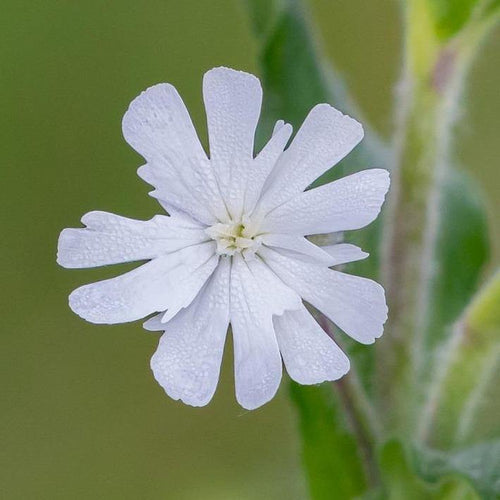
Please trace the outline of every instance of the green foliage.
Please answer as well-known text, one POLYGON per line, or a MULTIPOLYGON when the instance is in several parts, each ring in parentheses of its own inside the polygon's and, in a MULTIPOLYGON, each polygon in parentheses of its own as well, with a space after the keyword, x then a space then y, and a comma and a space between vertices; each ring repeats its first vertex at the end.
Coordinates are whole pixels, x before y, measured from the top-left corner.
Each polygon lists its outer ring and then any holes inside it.
MULTIPOLYGON (((439 176, 440 202, 433 220, 436 237, 431 248, 424 318, 416 317, 422 330, 416 369, 408 379, 386 381, 401 385, 402 401, 417 422, 406 426, 410 430, 401 441, 387 439, 401 428, 389 428, 368 441, 358 431, 344 399, 334 393, 331 386, 303 387, 292 383, 292 396, 298 410, 302 439, 303 459, 313 498, 416 499, 456 499, 494 498, 500 481, 495 472, 499 467, 492 457, 499 447, 488 443, 454 452, 455 446, 498 434, 494 424, 499 398, 493 383, 500 327, 497 304, 500 286, 495 283, 475 298, 489 254, 488 230, 483 203, 471 180, 462 173, 450 167, 439 176)), ((324 64, 317 42, 312 36, 307 17, 300 0, 246 1, 254 31, 260 43, 259 58, 265 97, 264 134, 258 142, 262 144, 278 118, 288 121, 297 129, 312 106, 320 102, 327 102, 361 119, 336 72, 324 64)), ((406 69, 415 73, 416 90, 426 97, 418 102, 433 109, 416 106, 415 111, 426 117, 426 126, 414 129, 423 145, 436 145, 436 155, 426 153, 428 172, 443 165, 440 141, 449 142, 441 126, 451 127, 453 120, 442 120, 442 113, 449 113, 454 90, 447 96, 432 86, 435 65, 448 41, 457 35, 477 26, 497 13, 500 0, 407 0, 407 57, 413 61, 406 69)), ((371 165, 389 166, 387 151, 369 129, 363 143, 338 166, 326 173, 315 185, 331 181, 343 174, 371 165)), ((378 394, 371 390, 374 371, 374 349, 349 342, 342 342, 349 352, 365 404, 357 407, 364 412, 378 394)), ((347 235, 347 239, 373 253, 367 261, 352 264, 346 269, 372 278, 378 275, 378 255, 383 219, 362 231, 347 235)), ((472 54, 469 46, 456 47, 458 65, 450 67, 461 79, 467 66, 464 61, 472 54), (468 53, 463 59, 460 49, 468 53)), ((407 357, 391 361, 405 366, 410 364, 407 357)), ((389 411, 381 404, 379 418, 389 411)), ((412 347, 400 352, 413 357, 412 347)), ((374 419, 370 409, 363 419, 374 419)), ((410 170, 418 183, 419 171, 410 170)), ((390 386, 385 386, 378 392, 389 392, 390 386)), ((413 341, 403 337, 398 342, 413 341)), ((349 395, 356 400, 360 393, 349 395)))
POLYGON ((459 471, 452 467, 446 468, 443 461, 429 468, 434 471, 434 475, 426 475, 423 467, 431 465, 431 461, 425 462, 428 456, 423 454, 412 457, 416 464, 420 467, 420 477, 415 474, 414 464, 408 458, 409 453, 399 440, 389 440, 380 451, 380 465, 384 479, 384 491, 380 498, 387 500, 471 500, 478 499, 477 495, 464 478, 460 477, 459 471))
POLYGON ((421 362, 418 374, 419 391, 424 396, 423 417, 420 423, 423 435, 428 435, 427 427, 433 425, 429 439, 435 445, 448 447, 455 443, 458 425, 463 425, 464 414, 471 403, 468 398, 473 398, 483 373, 490 369, 484 362, 492 343, 482 342, 477 334, 465 336, 463 325, 457 324, 476 291, 489 255, 489 241, 485 209, 480 196, 476 191, 473 181, 458 170, 449 168, 446 172, 442 188, 438 229, 432 279, 428 300, 429 307, 425 323, 426 329, 420 358, 421 362))
POLYGON ((303 443, 303 461, 308 474, 311 497, 315 500, 330 500, 334 495, 338 498, 354 498, 365 491, 366 485, 364 478, 364 473, 354 438, 347 429, 343 420, 342 410, 339 406, 330 386, 324 384, 319 386, 301 386, 292 382, 291 387, 292 397, 299 409, 299 422, 303 443))
POLYGON ((489 257, 489 240, 486 213, 481 194, 477 192, 473 180, 458 170, 449 168, 446 173, 442 188, 440 210, 440 219, 436 244, 435 269, 433 279, 428 321, 429 329, 427 336, 427 349, 432 350, 442 341, 446 328, 456 321, 477 289, 483 269, 489 257))
POLYGON ((500 6, 500 0, 427 0, 427 1, 433 20, 434 29, 437 36, 441 41, 446 41, 452 38, 469 25, 475 22, 481 22, 488 21, 491 17, 497 13, 500 6))
POLYGON ((500 441, 492 441, 476 445, 472 447, 453 452, 440 452, 423 448, 414 451, 413 461, 420 476, 431 482, 435 482, 450 474, 457 474, 468 480, 475 488, 484 500, 494 500, 500 498, 500 441))
MULTIPOLYGON (((423 263, 430 271, 431 283, 426 299, 425 317, 415 319, 423 329, 423 342, 406 351, 417 358, 413 382, 412 397, 408 398, 409 418, 417 418, 419 450, 412 465, 424 480, 438 482, 452 474, 460 474, 471 483, 482 498, 497 498, 500 478, 498 463, 499 450, 497 444, 490 442, 457 452, 452 450, 459 446, 497 437, 500 430, 497 419, 500 401, 500 391, 495 381, 499 373, 500 346, 499 277, 492 281, 482 293, 475 294, 483 275, 489 254, 488 231, 484 204, 471 179, 449 166, 440 180, 440 206, 434 216, 438 217, 433 252, 428 256, 432 260, 423 263), (418 402, 421 397, 425 402, 421 409, 418 402), (430 450, 428 444, 443 450, 430 450)), ((444 46, 452 38, 462 37, 467 43, 455 44, 455 73, 457 78, 463 78, 471 58, 499 9, 499 1, 410 0, 408 23, 408 53, 415 63, 409 66, 420 83, 418 91, 433 97, 428 101, 442 107, 435 117, 439 120, 443 113, 450 113, 450 105, 441 86, 438 95, 429 83, 433 78, 444 46), (426 46, 421 44, 423 39, 430 40, 426 46)), ((444 81, 450 85, 452 98, 456 98, 454 85, 460 88, 463 83, 449 77, 444 81)), ((437 129, 436 140, 447 142, 447 134, 437 129)), ((435 168, 439 168, 440 156, 436 155, 435 168)), ((445 156, 454 158, 452 152, 445 151, 445 156)), ((426 114, 425 108, 415 112, 426 114)), ((447 127, 451 127, 453 120, 449 119, 447 127)))
POLYGON ((481 2, 477 0, 429 0, 429 4, 434 17, 436 31, 440 39, 448 39, 458 32, 467 22, 470 18, 476 5, 481 2))
MULTIPOLYGON (((327 69, 307 22, 308 18, 302 3, 298 0, 271 0, 264 2, 257 0, 246 0, 253 28, 260 41, 259 57, 262 80, 265 89, 261 133, 258 143, 262 144, 271 131, 275 121, 281 119, 292 124, 296 131, 312 107, 318 103, 329 102, 344 112, 350 112, 354 115, 352 102, 345 90, 345 86, 333 69, 327 69)), ((352 153, 315 183, 317 186, 341 176, 342 172, 356 171, 362 165, 367 163, 368 158, 377 159, 381 165, 385 150, 377 138, 368 131, 367 137, 352 153)))
POLYGON ((492 335, 499 333, 500 327, 500 309, 498 306, 500 303, 500 270, 497 270, 495 275, 474 302, 468 315, 468 323, 470 327, 476 330, 482 330, 492 335))
MULTIPOLYGON (((455 75, 459 80, 463 79, 464 71, 477 51, 478 47, 500 15, 500 0, 404 0, 406 19, 406 30, 407 42, 405 46, 405 63, 411 70, 411 77, 420 80, 420 84, 427 86, 430 82, 440 93, 444 82, 455 75)), ((448 109, 447 116, 452 115, 448 109)))
POLYGON ((474 300, 463 319, 456 325, 445 372, 434 408, 433 435, 433 442, 443 447, 473 442, 498 436, 500 429, 498 418, 500 411, 500 390, 497 380, 500 364, 500 317, 498 304, 500 304, 500 271, 474 300))

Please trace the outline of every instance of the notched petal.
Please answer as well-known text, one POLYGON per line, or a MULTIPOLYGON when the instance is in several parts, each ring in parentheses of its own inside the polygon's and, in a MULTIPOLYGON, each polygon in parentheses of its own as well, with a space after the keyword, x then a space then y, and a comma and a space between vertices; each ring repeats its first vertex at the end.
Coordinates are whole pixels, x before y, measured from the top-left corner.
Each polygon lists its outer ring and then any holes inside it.
POLYGON ((272 232, 277 231, 286 233, 303 234, 309 235, 359 229, 374 221, 379 214, 390 184, 389 172, 382 169, 369 169, 350 175, 317 188, 299 194, 287 202, 268 213, 263 224, 263 230, 272 232))
POLYGON ((225 339, 229 321, 229 263, 226 259, 220 265, 192 303, 166 324, 158 321, 158 317, 150 319, 147 323, 154 324, 154 330, 163 325, 161 329, 165 331, 151 360, 151 367, 156 379, 170 397, 193 406, 204 406, 211 400, 217 386, 225 339))
POLYGON ((348 372, 350 367, 349 359, 333 340, 325 332, 314 319, 304 306, 296 311, 288 311, 282 316, 274 318, 274 326, 280 349, 287 371, 291 378, 298 383, 307 385, 336 380, 340 378, 348 372))

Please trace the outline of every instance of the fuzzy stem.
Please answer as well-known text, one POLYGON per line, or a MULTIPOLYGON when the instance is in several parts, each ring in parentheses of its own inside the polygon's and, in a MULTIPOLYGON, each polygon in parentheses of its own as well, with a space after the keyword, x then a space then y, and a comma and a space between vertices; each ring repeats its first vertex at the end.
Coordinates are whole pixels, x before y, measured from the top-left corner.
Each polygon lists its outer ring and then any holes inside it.
POLYGON ((380 482, 379 472, 376 464, 373 438, 370 434, 363 418, 360 418, 359 407, 356 405, 355 398, 351 392, 351 388, 347 377, 333 384, 334 389, 337 393, 344 409, 346 418, 350 425, 358 445, 358 450, 361 457, 368 483, 373 487, 377 486, 380 482))
MULTIPOLYGON (((338 396, 344 410, 346 418, 356 439, 358 449, 364 468, 367 479, 372 486, 376 486, 380 481, 379 472, 376 465, 375 454, 375 448, 377 443, 379 430, 377 426, 378 420, 373 407, 366 395, 357 377, 355 368, 353 367, 350 373, 342 379, 331 384, 338 396)), ((317 318, 320 325, 332 339, 333 335, 330 322, 323 314, 319 313, 317 318)))
POLYGON ((439 95, 427 82, 416 80, 406 73, 399 97, 400 105, 403 109, 397 126, 396 147, 396 157, 393 173, 393 186, 388 205, 387 233, 384 239, 387 245, 383 254, 385 258, 382 265, 383 279, 386 290, 390 313, 387 329, 388 335, 378 346, 379 356, 378 375, 381 379, 381 406, 387 410, 389 405, 395 403, 393 411, 388 412, 389 418, 406 422, 409 415, 402 414, 407 405, 400 405, 400 400, 405 394, 393 394, 388 388, 396 391, 402 387, 404 392, 412 382, 413 371, 420 363, 422 344, 421 334, 426 315, 428 287, 430 277, 434 243, 438 221, 439 187, 445 164, 447 136, 451 122, 439 95))
POLYGON ((424 359, 431 277, 432 279, 436 235, 438 230, 441 183, 448 162, 450 137, 456 114, 457 103, 472 55, 484 30, 469 29, 447 43, 442 43, 435 38, 426 1, 410 0, 406 12, 406 29, 405 66, 397 100, 397 115, 394 148, 392 190, 389 197, 383 253, 382 272, 390 313, 385 337, 377 348, 377 371, 380 407, 383 413, 385 428, 402 432, 414 432, 419 414, 414 410, 424 395, 419 393, 426 385, 422 383, 424 359))

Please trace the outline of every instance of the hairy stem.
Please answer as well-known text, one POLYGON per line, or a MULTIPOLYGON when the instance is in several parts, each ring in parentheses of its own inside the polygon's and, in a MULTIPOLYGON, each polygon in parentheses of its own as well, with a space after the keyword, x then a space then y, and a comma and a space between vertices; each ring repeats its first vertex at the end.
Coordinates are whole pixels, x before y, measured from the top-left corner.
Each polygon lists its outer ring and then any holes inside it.
POLYGON ((392 186, 387 209, 386 231, 384 237, 382 272, 390 312, 385 337, 377 346, 377 371, 380 407, 383 413, 386 429, 414 433, 417 425, 418 413, 415 409, 424 397, 426 373, 425 350, 431 279, 434 271, 434 254, 438 227, 441 184, 449 157, 450 136, 457 110, 457 104, 472 54, 483 31, 471 28, 445 44, 433 38, 432 28, 422 1, 412 0, 407 3, 406 27, 405 67, 396 102, 397 116, 394 143, 392 186))
MULTIPOLYGON (((374 409, 366 395, 357 377, 355 369, 351 369, 351 372, 342 379, 332 383, 333 388, 339 398, 345 413, 346 419, 356 439, 358 445, 358 449, 365 471, 368 482, 373 486, 379 484, 380 480, 375 458, 375 448, 377 441, 377 425, 378 419, 374 413, 374 409)), ((319 323, 328 335, 333 338, 333 333, 331 329, 331 323, 324 315, 320 313, 317 318, 319 323)))
POLYGON ((366 476, 370 485, 375 486, 380 483, 379 472, 376 463, 374 449, 374 443, 366 428, 363 424, 363 419, 360 420, 357 406, 351 392, 348 381, 346 380, 349 376, 344 379, 342 379, 333 384, 334 389, 338 394, 345 412, 346 417, 356 438, 358 444, 358 448, 364 467, 366 476))

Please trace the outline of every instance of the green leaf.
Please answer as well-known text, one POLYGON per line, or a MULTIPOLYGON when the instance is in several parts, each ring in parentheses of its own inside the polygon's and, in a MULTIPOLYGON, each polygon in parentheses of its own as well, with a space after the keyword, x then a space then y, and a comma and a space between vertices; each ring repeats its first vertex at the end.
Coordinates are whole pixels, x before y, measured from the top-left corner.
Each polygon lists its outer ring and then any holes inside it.
POLYGON ((472 488, 454 469, 445 469, 433 468, 431 464, 427 464, 430 471, 436 471, 431 475, 423 474, 422 464, 419 457, 408 458, 410 454, 398 440, 391 440, 382 447, 380 454, 380 460, 381 468, 384 479, 385 491, 381 496, 384 500, 398 500, 402 499, 409 500, 471 500, 479 498, 472 488), (412 467, 418 462, 422 469, 417 469, 420 475, 412 467))
POLYGON ((493 335, 500 333, 500 269, 496 273, 488 284, 477 297, 471 307, 469 312, 467 321, 470 328, 487 332, 493 335))
POLYGON ((342 413, 334 396, 332 386, 324 384, 319 386, 301 386, 292 382, 291 387, 292 397, 299 410, 299 422, 302 439, 302 458, 308 477, 311 496, 314 500, 325 500, 330 499, 334 496, 338 498, 353 498, 364 492, 366 488, 365 476, 353 436, 348 431, 343 420, 342 413))
POLYGON ((254 33, 259 37, 263 37, 272 25, 277 14, 279 13, 281 2, 273 0, 244 0, 254 33))
POLYGON ((477 289, 489 256, 489 241, 486 214, 481 195, 476 189, 472 180, 458 170, 448 169, 444 178, 439 211, 440 220, 438 225, 432 279, 427 301, 429 305, 425 322, 422 326, 426 330, 419 357, 418 388, 417 401, 423 401, 418 424, 420 428, 419 435, 437 447, 449 448, 455 441, 457 427, 466 399, 466 394, 473 395, 474 385, 478 382, 473 364, 482 360, 474 361, 474 350, 463 360, 455 353, 460 344, 461 332, 456 325, 477 289), (448 377, 458 359, 464 364, 455 377, 468 376, 467 392, 465 385, 455 385, 448 377), (444 405, 447 410, 437 410, 444 405))
POLYGON ((497 377, 500 373, 500 316, 498 304, 500 303, 500 270, 470 305, 464 318, 457 324, 449 347, 451 351, 445 359, 446 369, 434 403, 433 442, 444 447, 474 442, 480 439, 487 439, 497 436, 500 430, 500 423, 497 418, 500 413, 500 388, 497 377))
POLYGON ((437 36, 441 41, 446 41, 450 39, 466 28, 468 24, 487 21, 496 14, 500 5, 500 0, 426 0, 433 19, 434 29, 437 36))
POLYGON ((432 88, 441 94, 446 86, 453 87, 456 83, 450 83, 449 77, 453 75, 460 75, 467 66, 483 40, 500 16, 500 0, 404 0, 406 27, 405 62, 411 73, 424 88, 432 88))
POLYGON ((444 340, 446 328, 455 322, 476 292, 485 266, 489 258, 489 241, 487 217, 482 195, 475 186, 473 179, 456 169, 448 169, 443 183, 439 213, 440 219, 437 238, 433 280, 431 292, 426 351, 432 351, 444 340))
POLYGON ((434 18, 436 32, 441 39, 448 39, 458 32, 467 22, 470 18, 476 5, 481 2, 477 0, 430 0, 429 2, 434 18))
POLYGON ((426 449, 419 449, 414 451, 414 463, 420 476, 431 482, 439 481, 443 477, 450 474, 457 474, 467 479, 475 488, 483 500, 494 500, 500 498, 500 440, 476 445, 463 450, 447 453, 426 449))

